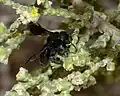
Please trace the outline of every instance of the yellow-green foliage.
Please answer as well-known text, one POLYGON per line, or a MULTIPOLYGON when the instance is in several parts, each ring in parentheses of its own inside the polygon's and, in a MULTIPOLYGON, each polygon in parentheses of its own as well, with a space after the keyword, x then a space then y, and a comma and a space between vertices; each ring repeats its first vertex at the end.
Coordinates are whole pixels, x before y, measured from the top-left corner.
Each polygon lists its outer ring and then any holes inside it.
MULTIPOLYGON (((67 57, 65 57, 57 56, 63 61, 63 65, 58 65, 54 63, 50 62, 49 66, 47 66, 48 70, 43 73, 39 72, 41 71, 35 70, 36 74, 35 76, 31 74, 25 69, 21 67, 19 72, 16 76, 18 83, 14 85, 12 89, 10 91, 6 92, 6 96, 31 96, 29 91, 34 91, 31 89, 36 89, 36 90, 35 94, 39 94, 39 96, 71 96, 70 93, 73 90, 80 91, 81 88, 86 88, 92 85, 96 84, 96 78, 94 77, 94 73, 98 71, 99 71, 100 68, 106 69, 106 73, 108 71, 114 71, 115 69, 115 63, 117 66, 117 61, 119 57, 120 47, 120 30, 118 25, 120 24, 119 15, 119 8, 114 10, 109 10, 104 13, 97 11, 94 10, 94 6, 91 5, 86 2, 85 2, 81 4, 85 4, 83 9, 82 12, 81 12, 76 9, 75 8, 76 12, 74 10, 68 9, 59 8, 55 9, 51 7, 51 2, 47 0, 37 0, 37 4, 42 5, 42 9, 40 6, 40 12, 38 11, 39 9, 34 6, 24 6, 14 2, 10 0, 0 0, 0 2, 4 3, 4 4, 12 7, 12 8, 16 10, 16 14, 20 14, 17 20, 11 25, 9 29, 7 29, 1 22, 0 27, 0 62, 8 64, 7 60, 9 56, 13 49, 18 48, 19 44, 24 40, 26 35, 29 35, 24 33, 21 33, 17 32, 17 28, 18 28, 20 24, 25 24, 25 25, 32 21, 37 21, 39 16, 61 16, 67 19, 65 20, 64 20, 62 24, 66 24, 67 26, 66 30, 67 29, 72 29, 72 43, 69 49, 69 52, 67 57), (115 20, 117 23, 117 25, 111 23, 115 20), (64 76, 59 76, 59 74, 61 74, 64 76), (55 78, 50 78, 50 77, 54 77, 55 78), (59 71, 54 71, 57 70, 59 71)), ((72 8, 74 9, 74 5, 72 8)), ((80 1, 83 2, 82 0, 80 1)))

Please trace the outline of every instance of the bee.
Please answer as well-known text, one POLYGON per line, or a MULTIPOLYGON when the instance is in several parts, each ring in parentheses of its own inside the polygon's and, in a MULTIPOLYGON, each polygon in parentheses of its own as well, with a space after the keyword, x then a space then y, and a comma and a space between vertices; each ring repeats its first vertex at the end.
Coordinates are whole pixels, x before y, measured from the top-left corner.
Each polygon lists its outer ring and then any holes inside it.
POLYGON ((29 57, 27 61, 25 63, 26 65, 29 61, 33 61, 38 58, 40 64, 44 65, 48 63, 50 61, 60 64, 62 63, 62 59, 61 61, 60 58, 56 57, 57 54, 63 56, 67 56, 69 49, 71 40, 72 40, 70 35, 65 31, 59 32, 51 32, 42 27, 40 24, 35 24, 37 23, 30 22, 28 25, 30 32, 34 35, 40 35, 47 34, 48 36, 46 42, 46 43, 39 52, 36 53, 29 57), (32 59, 33 58, 35 59, 32 59))

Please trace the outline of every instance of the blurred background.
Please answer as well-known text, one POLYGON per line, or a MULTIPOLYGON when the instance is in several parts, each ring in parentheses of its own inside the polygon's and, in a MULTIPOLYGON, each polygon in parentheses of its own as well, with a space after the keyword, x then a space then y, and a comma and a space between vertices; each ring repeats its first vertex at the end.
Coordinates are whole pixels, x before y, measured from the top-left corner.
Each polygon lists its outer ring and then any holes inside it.
MULTIPOLYGON (((11 54, 9 59, 9 63, 8 65, 0 64, 0 96, 4 96, 5 92, 5 91, 10 90, 12 86, 15 82, 15 76, 18 71, 20 66, 24 66, 26 68, 30 65, 21 65, 26 61, 28 56, 32 55, 35 51, 39 51, 40 49, 44 44, 45 38, 47 37, 41 38, 39 38, 28 36, 25 41, 21 44, 21 46, 19 50, 14 50, 12 54, 11 54), (40 43, 41 40, 44 43, 40 43)), ((92 86, 87 89, 83 90, 79 92, 72 92, 70 93, 74 96, 120 96, 120 80, 116 81, 108 72, 108 77, 105 77, 101 75, 98 77, 98 81, 100 81, 94 86, 92 86)), ((7 6, 4 5, 0 3, 0 22, 3 22, 7 27, 11 26, 9 25, 14 22, 18 16, 16 15, 14 10, 11 7, 7 6)), ((63 18, 62 17, 58 17, 48 16, 46 17, 40 17, 39 22, 46 28, 51 29, 55 29, 59 28, 60 23, 63 18)), ((117 7, 117 1, 115 0, 96 0, 105 10, 109 9, 113 9, 117 7)), ((13 0, 16 2, 21 3, 19 4, 29 5, 33 5, 35 2, 35 0, 13 0)), ((30 67, 36 66, 35 65, 35 64, 31 64, 30 67)), ((50 0, 53 2, 55 2, 55 0, 50 0)), ((55 4, 58 4, 59 6, 59 2, 55 4)), ((38 64, 37 66, 39 66, 38 64)))

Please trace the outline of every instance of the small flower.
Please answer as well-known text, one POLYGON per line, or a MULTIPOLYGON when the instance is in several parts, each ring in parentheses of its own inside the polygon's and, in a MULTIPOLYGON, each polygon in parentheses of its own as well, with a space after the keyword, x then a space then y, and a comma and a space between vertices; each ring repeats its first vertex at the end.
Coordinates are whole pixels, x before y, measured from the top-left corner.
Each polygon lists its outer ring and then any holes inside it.
POLYGON ((81 85, 85 82, 83 81, 84 79, 83 73, 82 75, 81 73, 77 71, 78 72, 73 72, 72 74, 68 75, 68 80, 70 80, 73 85, 81 85))
POLYGON ((71 57, 70 58, 66 58, 64 62, 63 67, 68 71, 72 70, 73 68, 74 70, 73 63, 74 63, 71 57))
POLYGON ((33 16, 33 18, 38 16, 39 14, 38 13, 38 9, 34 7, 32 9, 31 7, 30 14, 32 18, 33 16))
POLYGON ((115 69, 115 64, 112 62, 106 65, 108 66, 106 67, 107 71, 114 71, 115 69))

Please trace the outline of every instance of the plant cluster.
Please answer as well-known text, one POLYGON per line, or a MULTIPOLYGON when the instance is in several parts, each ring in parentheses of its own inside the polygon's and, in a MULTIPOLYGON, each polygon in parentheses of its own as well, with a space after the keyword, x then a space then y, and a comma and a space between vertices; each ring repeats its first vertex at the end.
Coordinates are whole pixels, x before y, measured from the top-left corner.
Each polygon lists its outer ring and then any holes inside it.
MULTIPOLYGON (((80 8, 76 3, 69 6, 65 1, 67 0, 61 0, 59 8, 53 8, 50 1, 46 0, 37 0, 36 3, 39 7, 21 5, 10 0, 0 0, 3 4, 10 6, 16 10, 16 14, 20 14, 19 15, 18 19, 7 29, 2 22, 0 25, 0 62, 7 64, 8 62, 8 58, 11 53, 13 49, 19 48, 20 43, 23 41, 28 34, 26 32, 22 32, 22 33, 17 30, 21 24, 27 25, 30 22, 36 22, 40 16, 60 16, 66 18, 62 23, 63 26, 66 25, 68 29, 72 30, 72 44, 75 44, 70 46, 68 56, 64 57, 57 55, 64 63, 61 65, 51 62, 49 62, 49 66, 47 66, 47 70, 43 72, 39 71, 40 70, 35 70, 35 74, 31 74, 25 69, 21 67, 19 72, 16 76, 17 84, 15 84, 11 90, 7 92, 5 96, 61 96, 71 96, 70 92, 74 90, 79 92, 83 88, 87 88, 92 85, 96 84, 96 80, 95 76, 99 74, 99 69, 103 69, 104 75, 108 72, 115 71, 115 66, 118 66, 119 60, 118 62, 120 50, 120 21, 119 16, 120 18, 119 4, 117 9, 112 9, 102 12, 98 9, 97 11, 95 8, 96 0, 91 0, 91 2, 84 1, 80 0, 79 4, 80 8), (62 5, 66 8, 61 8, 62 5), (65 7, 67 5, 68 9, 65 7)), ((78 1, 74 0, 72 1, 78 1)))

